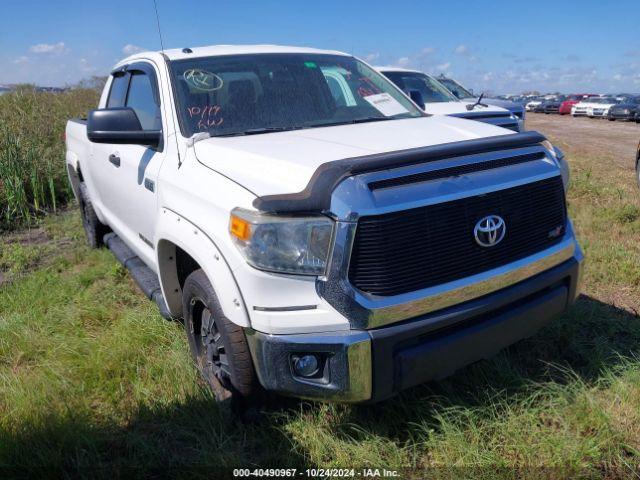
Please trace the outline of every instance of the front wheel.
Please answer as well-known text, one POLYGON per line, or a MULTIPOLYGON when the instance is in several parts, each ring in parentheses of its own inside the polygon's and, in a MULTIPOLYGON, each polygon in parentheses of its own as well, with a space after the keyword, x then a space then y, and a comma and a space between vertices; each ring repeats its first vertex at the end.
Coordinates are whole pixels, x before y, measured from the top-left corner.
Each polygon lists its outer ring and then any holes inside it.
POLYGON ((217 401, 222 402, 228 400, 234 402, 248 399, 257 393, 258 385, 248 345, 242 328, 228 320, 224 315, 214 290, 202 269, 195 271, 188 276, 183 287, 183 301, 184 325, 192 356, 200 373, 213 392, 217 401))

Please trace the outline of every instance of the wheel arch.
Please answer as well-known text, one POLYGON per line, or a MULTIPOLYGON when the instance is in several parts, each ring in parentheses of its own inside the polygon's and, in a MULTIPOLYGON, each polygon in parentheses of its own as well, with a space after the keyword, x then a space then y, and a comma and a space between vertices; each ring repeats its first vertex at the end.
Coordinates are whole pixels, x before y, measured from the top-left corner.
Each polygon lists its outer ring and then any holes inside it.
POLYGON ((182 318, 182 288, 187 276, 198 268, 203 270, 215 291, 225 316, 230 321, 242 327, 250 327, 250 321, 243 297, 232 272, 222 254, 210 237, 196 226, 183 217, 163 207, 160 211, 160 219, 156 234, 156 249, 159 280, 167 306, 173 316, 182 318))

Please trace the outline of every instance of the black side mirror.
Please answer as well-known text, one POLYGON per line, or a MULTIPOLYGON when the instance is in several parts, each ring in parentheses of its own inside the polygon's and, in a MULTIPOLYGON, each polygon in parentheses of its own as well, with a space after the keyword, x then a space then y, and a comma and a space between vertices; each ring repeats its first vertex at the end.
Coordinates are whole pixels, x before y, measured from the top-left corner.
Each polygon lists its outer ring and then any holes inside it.
POLYGON ((423 110, 425 109, 425 104, 424 99, 420 91, 416 90, 410 90, 409 92, 409 96, 414 103, 420 108, 423 110))
POLYGON ((154 147, 158 147, 162 138, 162 132, 159 130, 143 130, 137 115, 133 109, 129 107, 118 107, 116 108, 110 108, 94 110, 89 113, 87 125, 87 135, 90 141, 96 143, 125 144, 136 144, 154 147))

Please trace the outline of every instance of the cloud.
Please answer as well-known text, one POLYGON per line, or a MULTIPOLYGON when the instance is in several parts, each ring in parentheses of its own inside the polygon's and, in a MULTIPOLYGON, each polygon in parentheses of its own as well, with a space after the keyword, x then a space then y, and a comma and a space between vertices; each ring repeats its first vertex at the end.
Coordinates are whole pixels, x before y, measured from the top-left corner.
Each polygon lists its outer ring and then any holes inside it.
POLYGON ((14 59, 12 63, 17 64, 25 64, 30 62, 30 61, 29 57, 25 56, 21 56, 15 59, 14 59))
POLYGON ((135 45, 131 44, 127 44, 122 48, 122 52, 127 55, 131 55, 145 51, 146 49, 142 47, 135 45))
POLYGON ((380 53, 378 52, 372 52, 374 53, 370 53, 365 56, 364 59, 367 63, 372 63, 376 61, 380 56, 380 53))
POLYGON ((454 50, 455 55, 456 54, 465 56, 469 54, 469 50, 467 46, 463 44, 459 44, 461 45, 456 46, 454 50))
POLYGON ((432 54, 436 52, 436 49, 433 47, 426 47, 422 49, 419 55, 420 56, 427 56, 432 54))
POLYGON ((66 52, 65 43, 63 42, 59 42, 54 44, 49 44, 43 43, 34 45, 29 48, 30 52, 38 54, 54 54, 58 55, 66 52))
POLYGON ((447 71, 451 67, 451 63, 450 62, 446 62, 442 64, 436 66, 435 69, 441 71, 447 71))
POLYGON ((477 60, 476 56, 472 55, 472 53, 468 46, 463 44, 460 44, 456 46, 454 50, 454 54, 459 55, 464 57, 470 62, 474 62, 477 60))
POLYGON ((84 73, 93 73, 97 70, 95 66, 90 65, 88 60, 82 57, 79 61, 80 70, 84 73))
POLYGON ((411 63, 411 59, 410 58, 405 56, 406 57, 401 57, 396 60, 394 64, 394 66, 401 67, 406 67, 411 63))

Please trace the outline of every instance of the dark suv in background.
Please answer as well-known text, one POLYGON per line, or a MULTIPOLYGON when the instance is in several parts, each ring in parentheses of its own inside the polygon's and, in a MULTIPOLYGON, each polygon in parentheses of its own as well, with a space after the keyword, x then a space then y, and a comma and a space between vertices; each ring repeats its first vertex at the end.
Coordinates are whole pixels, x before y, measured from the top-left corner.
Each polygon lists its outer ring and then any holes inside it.
POLYGON ((640 97, 627 97, 618 104, 611 107, 608 113, 608 119, 611 121, 617 120, 626 121, 633 121, 640 122, 640 97))

